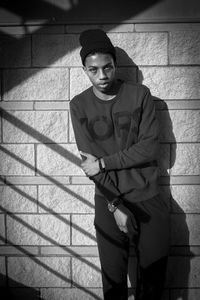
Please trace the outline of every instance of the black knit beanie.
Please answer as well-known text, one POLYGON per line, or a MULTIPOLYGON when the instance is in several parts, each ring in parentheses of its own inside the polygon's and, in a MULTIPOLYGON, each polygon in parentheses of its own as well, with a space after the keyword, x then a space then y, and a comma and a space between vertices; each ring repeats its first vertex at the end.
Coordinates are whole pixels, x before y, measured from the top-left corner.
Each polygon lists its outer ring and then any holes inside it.
POLYGON ((94 51, 99 51, 105 53, 110 53, 113 57, 115 61, 116 59, 116 52, 114 47, 109 38, 103 30, 99 29, 92 29, 84 31, 83 31, 80 36, 79 40, 82 47, 80 51, 80 54, 83 65, 87 55, 94 51))

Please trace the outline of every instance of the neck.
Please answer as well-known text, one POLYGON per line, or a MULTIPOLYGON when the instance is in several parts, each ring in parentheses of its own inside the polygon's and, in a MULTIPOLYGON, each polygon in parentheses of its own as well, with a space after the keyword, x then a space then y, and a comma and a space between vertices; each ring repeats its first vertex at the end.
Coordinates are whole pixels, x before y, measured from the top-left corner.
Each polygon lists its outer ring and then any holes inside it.
POLYGON ((102 100, 107 101, 113 99, 117 94, 120 88, 121 84, 122 83, 118 80, 115 80, 112 85, 111 87, 108 91, 104 92, 102 92, 98 90, 93 86, 93 91, 96 96, 102 100))

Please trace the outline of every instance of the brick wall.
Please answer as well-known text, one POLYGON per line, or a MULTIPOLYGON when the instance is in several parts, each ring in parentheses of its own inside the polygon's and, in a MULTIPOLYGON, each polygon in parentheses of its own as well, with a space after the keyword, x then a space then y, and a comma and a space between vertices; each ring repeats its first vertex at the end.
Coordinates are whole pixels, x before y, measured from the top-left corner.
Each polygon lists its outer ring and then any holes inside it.
POLYGON ((0 135, 1 140, 0 169, 0 237, 0 291, 8 287, 13 299, 46 299, 50 300, 79 299, 102 299, 100 268, 93 224, 94 203, 93 201, 94 187, 78 166, 79 160, 69 115, 69 101, 77 93, 89 86, 89 82, 83 73, 79 56, 78 36, 82 29, 100 27, 107 31, 115 46, 118 46, 119 76, 128 80, 142 82, 150 88, 155 100, 158 118, 161 126, 160 141, 160 187, 162 195, 170 206, 172 227, 171 238, 171 249, 166 290, 163 300, 197 300, 200 296, 200 133, 200 23, 171 24, 126 24, 119 25, 70 25, 44 26, 39 30, 33 26, 25 28, 4 26, 9 35, 1 36, 0 82, 1 112, 0 135))

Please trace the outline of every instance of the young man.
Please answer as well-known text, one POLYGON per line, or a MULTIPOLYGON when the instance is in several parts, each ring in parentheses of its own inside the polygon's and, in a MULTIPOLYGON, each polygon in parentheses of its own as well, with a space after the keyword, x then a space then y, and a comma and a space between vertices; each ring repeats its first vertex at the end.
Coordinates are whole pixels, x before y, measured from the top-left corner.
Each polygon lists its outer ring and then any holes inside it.
POLYGON ((134 246, 138 261, 136 291, 136 300, 160 300, 164 285, 169 243, 169 216, 166 204, 159 198, 157 181, 158 129, 153 102, 149 89, 143 85, 127 83, 116 79, 116 56, 115 49, 104 31, 97 29, 84 31, 80 36, 80 43, 82 47, 80 53, 84 70, 93 85, 80 94, 74 97, 70 103, 71 117, 77 144, 83 159, 81 166, 87 176, 95 182, 95 225, 102 272, 104 299, 109 300, 128 299, 127 281, 129 248, 130 244, 134 246))

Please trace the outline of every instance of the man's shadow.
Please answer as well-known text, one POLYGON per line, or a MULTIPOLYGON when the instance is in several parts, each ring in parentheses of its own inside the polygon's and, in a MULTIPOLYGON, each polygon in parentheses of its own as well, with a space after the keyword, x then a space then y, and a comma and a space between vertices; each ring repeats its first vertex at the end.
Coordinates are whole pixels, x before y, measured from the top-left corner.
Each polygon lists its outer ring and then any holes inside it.
MULTIPOLYGON (((171 193, 170 182, 170 170, 174 165, 176 158, 176 140, 173 131, 173 125, 170 116, 167 103, 163 100, 152 95, 153 97, 156 109, 156 115, 158 120, 160 132, 159 137, 160 145, 159 166, 160 178, 159 182, 160 190, 160 196, 166 203, 169 208, 171 218, 170 239, 170 254, 168 264, 168 270, 166 278, 166 291, 164 292, 163 299, 177 300, 179 299, 184 300, 188 300, 188 287, 190 268, 190 261, 193 255, 190 251, 189 236, 189 230, 186 221, 186 215, 185 213, 171 193), (180 249, 185 249, 184 254, 180 253, 180 249), (178 225, 178 231, 177 228, 177 223, 178 225)), ((123 49, 116 47, 118 68, 117 71, 117 77, 129 82, 142 84, 144 79, 142 72, 138 67, 123 49)), ((136 276, 133 272, 134 258, 130 259, 129 270, 133 271, 129 273, 129 280, 132 288, 134 289, 136 284, 136 276)), ((134 299, 131 295, 135 293, 131 288, 130 293, 130 299, 134 299)))

